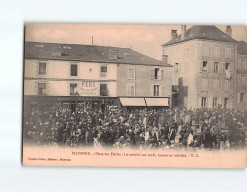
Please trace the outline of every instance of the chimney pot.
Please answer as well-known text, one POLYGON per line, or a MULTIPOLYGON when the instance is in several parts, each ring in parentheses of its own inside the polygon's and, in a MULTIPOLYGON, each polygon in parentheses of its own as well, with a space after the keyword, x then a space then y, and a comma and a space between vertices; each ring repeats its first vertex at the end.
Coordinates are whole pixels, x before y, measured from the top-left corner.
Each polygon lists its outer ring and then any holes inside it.
POLYGON ((181 25, 181 40, 185 40, 184 39, 186 36, 186 25, 181 25))
POLYGON ((232 30, 231 26, 226 26, 226 34, 230 37, 232 37, 232 30))
POLYGON ((177 37, 177 30, 173 30, 175 29, 171 30, 171 38, 173 39, 177 37))

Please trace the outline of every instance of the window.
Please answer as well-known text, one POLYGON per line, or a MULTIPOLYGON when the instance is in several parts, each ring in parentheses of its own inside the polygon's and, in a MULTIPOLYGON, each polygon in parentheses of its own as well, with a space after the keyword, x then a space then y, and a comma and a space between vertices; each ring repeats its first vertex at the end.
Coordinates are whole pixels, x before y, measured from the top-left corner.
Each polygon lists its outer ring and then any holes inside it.
POLYGON ((45 75, 46 73, 46 63, 44 62, 39 62, 39 74, 41 75, 45 75))
POLYGON ((218 99, 217 98, 213 98, 213 108, 216 108, 218 105, 218 99))
POLYGON ((116 51, 110 50, 109 53, 109 59, 118 59, 118 52, 116 51))
POLYGON ((220 47, 215 47, 214 50, 214 56, 216 57, 220 57, 220 47))
POLYGON ((244 69, 242 70, 247 69, 246 65, 246 63, 247 65, 246 60, 241 60, 241 69, 244 69))
POLYGON ((213 91, 219 91, 219 80, 214 79, 213 82, 213 91))
POLYGON ((203 108, 207 107, 207 98, 206 97, 202 97, 201 100, 201 107, 203 108))
POLYGON ((224 108, 229 108, 229 98, 224 98, 224 108))
POLYGON ((71 64, 71 76, 77 76, 77 64, 71 64))
POLYGON ((128 79, 135 79, 135 67, 133 66, 128 66, 128 79))
POLYGON ((202 79, 202 81, 201 86, 202 84, 201 89, 203 91, 207 91, 208 89, 208 79, 202 79))
POLYGON ((100 96, 108 96, 107 84, 100 84, 100 96))
POLYGON ((241 75, 241 84, 244 85, 245 85, 245 75, 241 75))
POLYGON ((225 63, 225 70, 230 70, 230 63, 225 63))
POLYGON ((214 73, 218 73, 219 71, 219 62, 214 62, 214 73))
POLYGON ((179 73, 179 64, 177 63, 175 63, 173 67, 174 74, 175 73, 179 73))
POLYGON ((160 88, 159 90, 160 86, 158 85, 154 85, 153 92, 153 96, 159 96, 160 94, 160 88))
POLYGON ((225 48, 225 57, 230 58, 231 58, 231 48, 225 48))
POLYGON ((209 46, 204 46, 202 51, 202 55, 205 56, 209 56, 209 46))
POLYGON ((130 96, 135 96, 135 83, 128 83, 127 86, 127 95, 130 96))
POLYGON ((154 71, 154 79, 156 80, 160 80, 160 68, 155 68, 154 71))
POLYGON ((244 93, 240 93, 240 103, 243 103, 244 101, 245 94, 244 93))
POLYGON ((183 66, 184 70, 183 68, 184 72, 184 73, 188 73, 189 64, 187 63, 186 62, 183 66))
POLYGON ((230 80, 225 80, 225 91, 230 91, 230 80))
POLYGON ((238 62, 238 68, 241 69, 242 67, 242 61, 244 60, 239 59, 238 62))
POLYGON ((46 95, 46 83, 38 83, 38 95, 46 95))
POLYGON ((202 67, 203 65, 202 69, 203 71, 207 71, 207 66, 208 62, 207 61, 203 61, 202 67))
POLYGON ((77 84, 70 84, 70 95, 77 95, 77 84))
POLYGON ((106 77, 107 73, 107 66, 101 66, 100 73, 101 78, 102 77, 106 77))

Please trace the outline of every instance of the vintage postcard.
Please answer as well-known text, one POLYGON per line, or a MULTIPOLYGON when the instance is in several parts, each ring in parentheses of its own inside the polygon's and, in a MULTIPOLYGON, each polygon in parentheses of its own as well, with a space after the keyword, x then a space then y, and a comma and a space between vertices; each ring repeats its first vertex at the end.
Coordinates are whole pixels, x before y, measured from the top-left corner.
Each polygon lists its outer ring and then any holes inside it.
POLYGON ((23 143, 23 165, 42 166, 94 166, 117 167, 170 167, 193 168, 246 168, 247 160, 247 28, 243 26, 185 25, 147 25, 95 24, 59 24, 29 23, 25 25, 23 92, 23 127, 22 131, 23 143))

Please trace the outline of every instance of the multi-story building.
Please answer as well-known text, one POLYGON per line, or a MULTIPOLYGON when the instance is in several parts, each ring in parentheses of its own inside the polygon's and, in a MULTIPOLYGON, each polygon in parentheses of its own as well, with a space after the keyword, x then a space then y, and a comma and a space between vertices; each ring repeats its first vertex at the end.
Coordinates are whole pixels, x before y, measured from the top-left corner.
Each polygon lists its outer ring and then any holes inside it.
POLYGON ((173 103, 173 107, 200 108, 203 107, 211 108, 220 106, 227 108, 233 108, 235 98, 234 89, 236 73, 237 51, 237 42, 231 38, 231 26, 227 27, 226 34, 214 26, 203 26, 199 25, 193 26, 189 29, 186 30, 186 25, 181 25, 181 34, 177 36, 177 30, 172 30, 171 35, 171 40, 163 45, 163 54, 168 56, 168 63, 173 65, 172 81, 173 89, 173 93, 172 97, 173 103))
POLYGON ((247 110, 247 43, 244 41, 240 41, 239 40, 237 49, 238 55, 237 53, 238 58, 237 75, 237 83, 236 88, 237 98, 236 102, 235 107, 240 110, 247 110))
POLYGON ((25 49, 24 78, 24 105, 27 107, 37 107, 41 109, 52 107, 55 105, 60 108, 82 109, 86 107, 92 108, 100 108, 104 110, 106 106, 111 105, 134 106, 169 106, 169 100, 171 96, 171 67, 163 62, 154 59, 134 51, 128 48, 108 47, 102 46, 67 44, 31 42, 25 42, 25 49), (159 101, 154 101, 154 98, 159 98, 159 101))

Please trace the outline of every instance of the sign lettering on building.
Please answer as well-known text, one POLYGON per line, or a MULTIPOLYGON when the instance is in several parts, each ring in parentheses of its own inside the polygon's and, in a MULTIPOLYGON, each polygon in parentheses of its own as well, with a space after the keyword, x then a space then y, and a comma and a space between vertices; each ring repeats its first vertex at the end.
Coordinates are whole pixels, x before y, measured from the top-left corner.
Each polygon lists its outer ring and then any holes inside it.
POLYGON ((81 95, 84 96, 97 96, 98 94, 98 87, 95 81, 83 81, 82 84, 81 91, 81 95))

